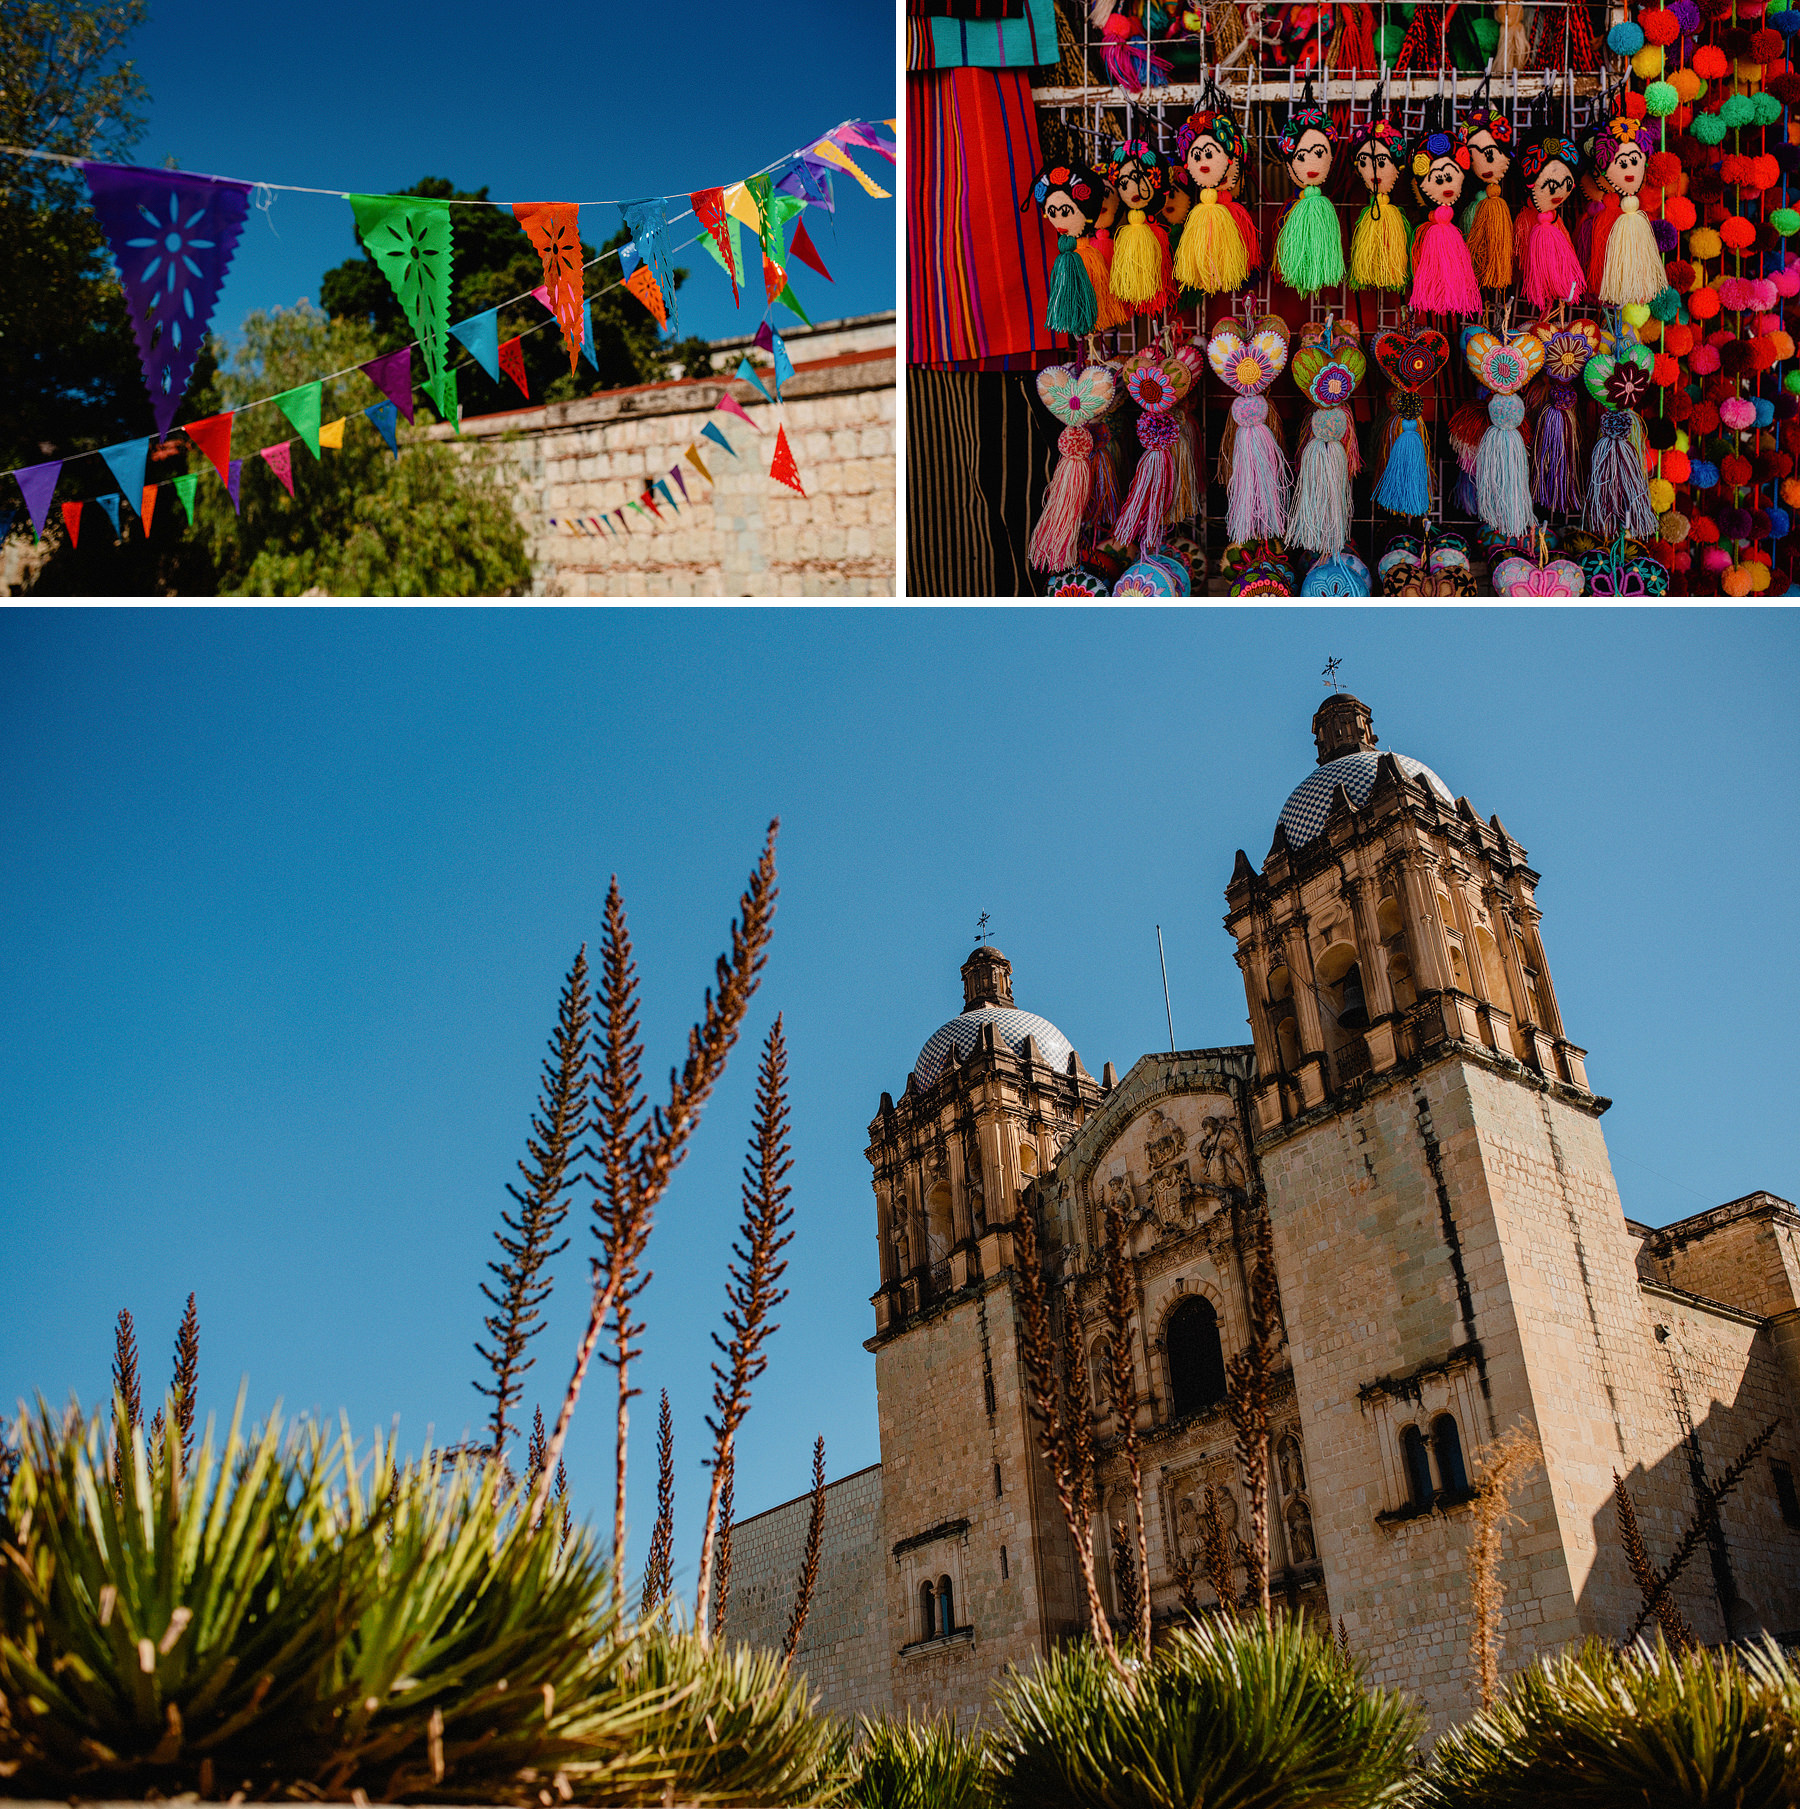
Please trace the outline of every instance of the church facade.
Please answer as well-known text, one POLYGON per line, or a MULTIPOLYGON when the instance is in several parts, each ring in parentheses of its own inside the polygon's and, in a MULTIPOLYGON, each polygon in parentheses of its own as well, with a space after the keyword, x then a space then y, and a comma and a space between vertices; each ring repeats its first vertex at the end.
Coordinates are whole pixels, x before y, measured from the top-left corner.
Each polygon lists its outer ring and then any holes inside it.
MULTIPOLYGON (((1536 1429, 1545 1461, 1514 1499, 1502 1566, 1505 1670, 1587 1635, 1624 1638, 1642 1604, 1615 1531, 1614 1473, 1626 1480, 1653 1560, 1666 1561, 1715 1479, 1772 1420, 1776 1431, 1718 1514, 1675 1595, 1702 1640, 1800 1630, 1800 1429, 1784 1411, 1800 1386, 1800 1212, 1763 1192, 1654 1232, 1624 1217, 1585 1064, 1559 1014, 1527 850, 1415 759, 1381 750, 1366 706, 1334 693, 1313 718, 1317 765, 1286 801, 1260 871, 1240 852, 1224 899, 1248 1006, 1250 1044, 1148 1056, 1096 1080, 1055 1025, 1015 1004, 1010 963, 988 944, 963 963, 964 1010, 928 1038, 898 1098, 884 1094, 868 1132, 880 1274, 873 1300, 881 1463, 831 1492, 827 1576, 797 1658, 835 1712, 952 1712, 966 1726, 982 1715, 1001 1676, 1079 1631, 1085 1614, 1073 1554, 1034 1435, 1021 1366, 1012 1224, 1034 1211, 1057 1309, 1088 1343, 1098 1472, 1093 1537, 1105 1588, 1131 1500, 1105 1385, 1099 1218, 1114 1203, 1127 1225, 1153 1615, 1159 1627, 1181 1617, 1177 1573, 1196 1558, 1208 1486, 1236 1524, 1246 1511, 1225 1408, 1225 1362, 1247 1342, 1253 1202, 1266 1198, 1279 1278, 1282 1339, 1271 1410, 1269 1501, 1275 1599, 1342 1625, 1373 1681, 1408 1689, 1442 1727, 1473 1705, 1468 1554, 1482 1449, 1515 1425, 1536 1429)), ((743 1523, 737 1534, 732 1636, 778 1644, 807 1511, 804 1500, 743 1523)))

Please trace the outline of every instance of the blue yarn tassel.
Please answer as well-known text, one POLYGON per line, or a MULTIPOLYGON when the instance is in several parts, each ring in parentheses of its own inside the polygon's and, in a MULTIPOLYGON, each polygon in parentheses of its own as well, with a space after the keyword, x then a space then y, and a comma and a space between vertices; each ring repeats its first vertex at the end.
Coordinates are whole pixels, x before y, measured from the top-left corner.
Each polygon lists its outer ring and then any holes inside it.
POLYGON ((1393 444, 1374 500, 1385 509, 1402 516, 1421 517, 1430 512, 1429 455, 1421 420, 1416 417, 1402 419, 1400 432, 1393 444))
POLYGON ((1097 300, 1085 266, 1078 253, 1076 237, 1059 234, 1057 255, 1053 265, 1048 289, 1047 324, 1050 331, 1079 337, 1093 331, 1097 319, 1097 300))

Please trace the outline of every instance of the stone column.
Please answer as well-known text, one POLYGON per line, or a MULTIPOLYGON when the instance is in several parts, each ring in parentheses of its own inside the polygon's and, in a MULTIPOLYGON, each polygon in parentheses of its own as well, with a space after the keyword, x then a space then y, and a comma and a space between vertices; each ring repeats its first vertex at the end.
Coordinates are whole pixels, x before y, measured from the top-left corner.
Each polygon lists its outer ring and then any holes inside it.
POLYGON ((1272 1075, 1279 1066, 1276 1042, 1267 1014, 1266 999, 1268 963, 1259 944, 1251 939, 1238 947, 1234 957, 1244 976, 1250 1023, 1259 1073, 1272 1075))
POLYGON ((1363 1036, 1373 1072, 1386 1072, 1397 1061, 1393 995, 1381 942, 1373 881, 1365 877, 1350 877, 1343 887, 1352 907, 1356 924, 1360 972, 1372 1023, 1363 1036))

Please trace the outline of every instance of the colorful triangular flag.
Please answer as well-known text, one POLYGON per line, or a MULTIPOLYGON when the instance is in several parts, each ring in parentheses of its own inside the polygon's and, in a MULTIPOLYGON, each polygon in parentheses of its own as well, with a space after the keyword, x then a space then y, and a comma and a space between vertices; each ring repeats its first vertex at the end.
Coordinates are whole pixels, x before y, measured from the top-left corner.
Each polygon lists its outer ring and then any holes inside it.
POLYGON ((186 424, 183 430, 214 466, 222 481, 226 481, 229 462, 233 415, 227 413, 186 424))
POLYGON ((146 438, 124 442, 101 450, 101 454, 119 485, 123 495, 127 500, 141 496, 144 488, 145 468, 150 440, 146 438))
POLYGON ((192 526, 195 494, 199 479, 198 474, 189 473, 178 476, 171 480, 171 484, 184 510, 188 524, 192 526))
POLYGON ((630 500, 627 506, 636 511, 641 515, 645 513, 642 503, 636 500, 630 500))
POLYGON ((571 374, 575 370, 581 347, 580 333, 583 293, 583 264, 576 203, 515 203, 512 212, 541 257, 550 308, 563 332, 571 374))
POLYGON ((80 521, 83 504, 79 501, 61 503, 61 514, 72 545, 78 547, 80 521))
POLYGON ((410 423, 414 412, 411 369, 411 347, 407 346, 362 365, 362 369, 410 423))
POLYGON ((838 145, 828 138, 820 141, 811 147, 811 153, 854 177, 869 195, 875 198, 889 198, 889 192, 875 184, 838 145))
POLYGON ((377 428, 392 454, 397 458, 398 452, 396 426, 397 410, 393 400, 384 401, 364 408, 363 412, 377 428))
POLYGON ((621 213, 639 255, 652 272, 666 306, 669 324, 673 326, 677 319, 676 289, 669 258, 666 202, 661 198, 653 197, 638 201, 621 204, 621 213))
POLYGON ((741 360, 736 372, 737 378, 754 386, 766 401, 774 402, 774 398, 764 386, 747 356, 741 360))
POLYGON ((295 494, 292 473, 291 442, 285 440, 262 449, 260 455, 274 472, 291 498, 295 494))
POLYGON ((277 395, 274 399, 316 460, 320 455, 320 430, 322 406, 322 382, 315 381, 277 395))
POLYGON ((774 298, 775 304, 784 306, 804 323, 810 326, 812 323, 794 293, 790 283, 784 286, 779 295, 774 298))
POLYGON ((775 263, 765 247, 762 258, 765 281, 766 300, 772 302, 780 296, 787 285, 786 271, 775 263))
POLYGON ((794 367, 782 337, 777 333, 772 335, 772 351, 774 363, 776 394, 780 396, 782 385, 793 378, 795 372, 794 367))
POLYGON ((319 433, 320 445, 325 448, 342 451, 347 417, 340 417, 335 420, 322 426, 319 433))
POLYGON ((727 187, 724 192, 724 204, 727 214, 737 219, 760 237, 761 221, 755 202, 749 192, 747 184, 741 182, 727 187))
POLYGON ((138 513, 146 536, 150 532, 157 502, 159 485, 150 485, 142 488, 138 513))
POLYGON ((655 483, 654 487, 663 497, 670 507, 678 512, 678 506, 665 479, 658 478, 655 483))
POLYGON ((735 449, 715 422, 709 421, 702 426, 702 435, 716 442, 727 454, 736 457, 735 449))
POLYGON ((708 468, 701 458, 697 445, 691 444, 683 456, 694 465, 704 479, 710 483, 714 481, 708 468))
POLYGON ((648 309, 656 320, 659 330, 667 327, 668 315, 666 300, 649 265, 637 260, 628 270, 624 283, 625 288, 648 309))
POLYGON ((235 513, 241 513, 240 484, 241 480, 242 460, 234 459, 230 462, 229 473, 226 484, 235 513))
POLYGON ((873 150, 886 157, 891 164, 897 161, 897 146, 891 133, 865 121, 850 121, 834 129, 829 138, 842 146, 855 145, 873 150))
POLYGON ((45 520, 63 462, 60 458, 33 466, 18 468, 14 473, 32 521, 35 537, 41 538, 45 520))
POLYGON ((363 245, 391 284, 424 354, 430 388, 447 370, 448 346, 447 338, 452 272, 452 238, 448 200, 352 194, 348 197, 363 245))
POLYGON ((670 474, 675 480, 681 491, 682 499, 686 501, 690 500, 685 482, 685 478, 678 463, 671 467, 670 474))
POLYGON ((715 408, 724 409, 740 418, 755 431, 759 433, 763 431, 752 419, 738 402, 728 392, 721 395, 715 408))
POLYGON ((106 512, 116 537, 119 531, 121 495, 115 493, 111 493, 95 499, 106 512))
POLYGON ((426 389, 442 420, 452 424, 455 434, 460 438, 461 410, 458 398, 457 374, 455 368, 447 367, 426 389))
POLYGON ((807 230, 804 219, 797 223, 790 249, 792 255, 810 267, 828 281, 834 280, 824 265, 815 245, 807 230))
POLYGON ((640 500, 647 509, 660 521, 662 517, 660 509, 655 500, 651 487, 647 484, 640 500))
POLYGON ((796 491, 804 498, 805 494, 783 427, 778 427, 778 437, 774 450, 770 472, 771 477, 796 491))
POLYGON ((722 188, 711 188, 691 193, 690 199, 696 217, 710 236, 709 241, 715 256, 726 269, 732 283, 734 307, 738 302, 737 272, 727 229, 727 219, 722 188))
POLYGON ((451 325, 450 331, 467 349, 492 379, 497 380, 500 374, 497 325, 499 309, 495 308, 451 325))
POLYGON ((519 389, 522 395, 529 399, 529 393, 520 337, 516 336, 498 347, 498 363, 519 389))
POLYGON ((754 345, 765 352, 772 352, 773 346, 773 329, 766 317, 759 325, 753 340, 754 345))

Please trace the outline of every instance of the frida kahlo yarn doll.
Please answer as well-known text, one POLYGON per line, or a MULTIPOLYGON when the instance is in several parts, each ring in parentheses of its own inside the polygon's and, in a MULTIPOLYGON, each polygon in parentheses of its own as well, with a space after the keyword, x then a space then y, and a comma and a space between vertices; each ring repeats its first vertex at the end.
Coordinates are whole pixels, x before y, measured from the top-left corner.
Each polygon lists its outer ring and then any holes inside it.
POLYGON ((1457 160, 1452 135, 1435 126, 1422 133, 1414 145, 1410 161, 1413 193, 1420 205, 1430 209, 1430 217, 1417 229, 1412 246, 1413 281, 1409 305, 1417 312, 1478 316, 1483 306, 1467 244, 1457 226, 1453 212, 1464 185, 1465 169, 1457 160))
POLYGON ((1162 156, 1145 142, 1132 140, 1115 144, 1111 149, 1108 175, 1127 213, 1127 222, 1116 231, 1111 268, 1111 293, 1132 314, 1158 314, 1172 305, 1176 297, 1172 260, 1164 227, 1147 219, 1147 214, 1158 202, 1167 180, 1167 166, 1162 156))
POLYGON ((1256 229, 1250 213, 1231 197, 1227 185, 1239 174, 1242 142, 1236 122, 1225 109, 1195 111, 1180 128, 1176 143, 1192 198, 1175 255, 1175 273, 1182 286, 1209 294, 1227 293, 1241 288, 1262 265, 1256 229))
POLYGON ((1071 160, 1050 165, 1038 175, 1031 196, 1046 223, 1058 234, 1058 247, 1050 278, 1046 323, 1050 331, 1077 337, 1116 326, 1129 316, 1111 294, 1109 259, 1093 231, 1107 194, 1105 181, 1087 165, 1071 160))
POLYGON ((1465 208, 1461 222, 1478 284, 1483 289, 1508 289, 1513 283, 1514 221, 1501 189, 1512 161, 1513 127, 1505 112, 1479 100, 1461 120, 1456 133, 1456 159, 1484 189, 1484 193, 1465 208))
POLYGON ((1647 304, 1667 286, 1667 273, 1652 224, 1642 209, 1640 195, 1654 141, 1648 122, 1618 116, 1594 134, 1595 167, 1604 188, 1601 211, 1595 222, 1588 266, 1589 287, 1598 300, 1609 305, 1647 304))
POLYGON ((1323 187, 1331 171, 1337 132, 1327 112, 1313 103, 1310 81, 1303 93, 1302 104, 1290 113, 1276 146, 1300 192, 1279 227, 1275 250, 1275 268, 1284 283, 1302 295, 1339 285, 1345 277, 1345 260, 1341 222, 1323 187))
POLYGON ((1376 288, 1405 293, 1409 279, 1408 257, 1413 228, 1392 197, 1399 177, 1404 144, 1402 130, 1386 116, 1374 118, 1350 141, 1351 162, 1369 197, 1354 223, 1350 239, 1349 282, 1354 289, 1376 288))
POLYGON ((1586 275, 1562 216, 1562 209, 1575 193, 1580 157, 1573 143, 1563 136, 1550 136, 1526 146, 1518 163, 1527 190, 1527 205, 1520 211, 1515 227, 1515 252, 1523 291, 1528 301, 1540 311, 1556 302, 1577 303, 1588 293, 1586 275))

